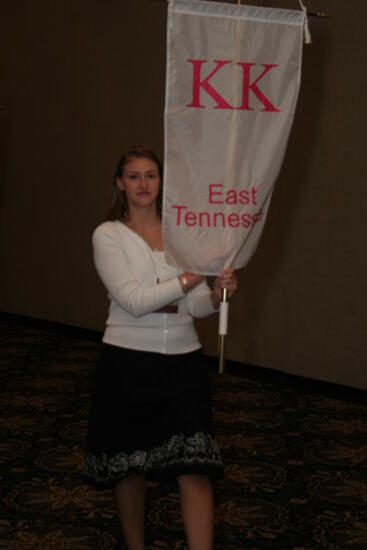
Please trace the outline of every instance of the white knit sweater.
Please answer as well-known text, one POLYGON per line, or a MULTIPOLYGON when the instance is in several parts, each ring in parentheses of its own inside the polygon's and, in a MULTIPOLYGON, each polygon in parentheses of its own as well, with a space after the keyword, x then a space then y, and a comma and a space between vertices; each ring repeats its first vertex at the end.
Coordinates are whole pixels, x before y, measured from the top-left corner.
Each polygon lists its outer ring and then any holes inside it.
POLYGON ((102 223, 93 233, 93 243, 94 259, 97 271, 107 289, 110 301, 109 314, 103 342, 118 346, 141 350, 172 354, 189 352, 199 348, 200 344, 193 323, 193 317, 204 317, 215 312, 210 297, 210 290, 206 282, 202 282, 185 295, 178 279, 179 271, 165 262, 164 253, 154 252, 142 238, 119 221, 102 223), (178 299, 178 313, 159 313, 155 311, 178 299))

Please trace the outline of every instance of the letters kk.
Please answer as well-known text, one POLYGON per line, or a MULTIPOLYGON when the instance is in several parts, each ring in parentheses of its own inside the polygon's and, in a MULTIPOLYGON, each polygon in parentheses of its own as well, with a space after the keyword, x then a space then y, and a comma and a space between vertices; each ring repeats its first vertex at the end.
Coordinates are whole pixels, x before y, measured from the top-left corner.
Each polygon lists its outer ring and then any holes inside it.
POLYGON ((193 70, 192 103, 185 105, 191 108, 204 108, 207 106, 202 103, 201 92, 204 91, 215 101, 214 109, 229 109, 244 110, 251 111, 255 109, 250 106, 250 91, 262 103, 263 107, 262 112, 281 112, 259 88, 260 81, 273 69, 279 65, 276 64, 264 64, 260 65, 265 68, 258 77, 251 81, 251 70, 257 63, 239 62, 235 64, 240 66, 242 71, 242 94, 240 106, 233 106, 218 92, 210 81, 224 66, 233 63, 229 60, 214 60, 216 65, 210 73, 203 77, 202 74, 202 66, 208 61, 204 59, 188 59, 187 61, 192 64, 193 70))

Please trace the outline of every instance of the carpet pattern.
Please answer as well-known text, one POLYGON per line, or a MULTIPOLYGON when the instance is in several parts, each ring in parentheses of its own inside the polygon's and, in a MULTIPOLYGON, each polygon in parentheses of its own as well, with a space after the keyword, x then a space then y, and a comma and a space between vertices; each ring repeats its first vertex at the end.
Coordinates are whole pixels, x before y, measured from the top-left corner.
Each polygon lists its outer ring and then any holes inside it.
MULTIPOLYGON (((229 374, 220 377, 211 369, 214 415, 217 438, 225 461, 225 479, 215 484, 216 504, 216 530, 215 549, 220 550, 262 549, 305 550, 322 548, 335 549, 367 549, 367 405, 365 392, 309 383, 279 374, 268 375, 265 370, 244 367, 240 370, 234 365, 229 374)), ((101 345, 91 337, 71 334, 51 326, 35 325, 6 317, 0 319, 1 338, 0 384, 0 435, 0 550, 108 550, 125 547, 119 540, 119 526, 110 490, 99 492, 81 482, 81 475, 93 369, 101 345)), ((147 490, 147 550, 185 550, 186 544, 180 515, 179 498, 176 484, 149 483, 147 490)))

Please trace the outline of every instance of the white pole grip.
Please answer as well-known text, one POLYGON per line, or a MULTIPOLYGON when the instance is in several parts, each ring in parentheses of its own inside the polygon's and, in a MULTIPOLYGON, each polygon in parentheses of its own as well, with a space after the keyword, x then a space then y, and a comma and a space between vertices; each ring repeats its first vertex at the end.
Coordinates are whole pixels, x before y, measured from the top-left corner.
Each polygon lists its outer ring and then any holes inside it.
POLYGON ((227 302, 221 302, 220 304, 219 319, 219 330, 218 334, 221 335, 227 335, 228 321, 228 315, 229 303, 227 302))

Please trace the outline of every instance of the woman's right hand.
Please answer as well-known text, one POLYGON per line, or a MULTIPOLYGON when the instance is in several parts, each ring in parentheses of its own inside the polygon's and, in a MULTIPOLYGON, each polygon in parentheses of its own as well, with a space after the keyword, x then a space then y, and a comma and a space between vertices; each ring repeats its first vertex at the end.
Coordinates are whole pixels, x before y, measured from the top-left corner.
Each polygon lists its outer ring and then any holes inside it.
POLYGON ((196 274, 189 272, 183 272, 178 278, 182 288, 183 292, 186 293, 196 286, 202 281, 203 281, 205 277, 201 275, 196 274))
POLYGON ((222 289, 227 287, 229 298, 233 295, 238 285, 238 280, 233 268, 228 268, 223 271, 221 275, 215 279, 213 288, 212 293, 212 302, 215 309, 219 307, 222 297, 222 289))

